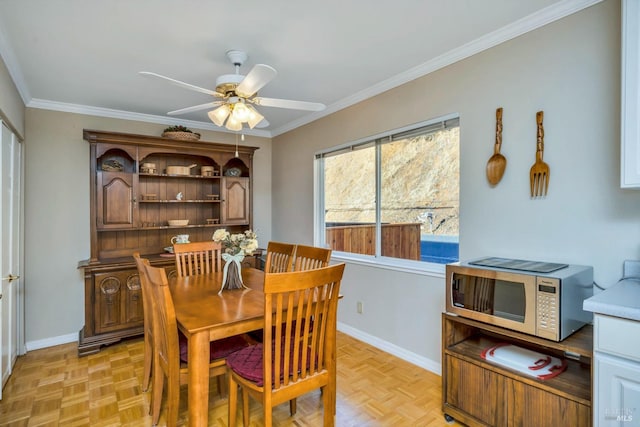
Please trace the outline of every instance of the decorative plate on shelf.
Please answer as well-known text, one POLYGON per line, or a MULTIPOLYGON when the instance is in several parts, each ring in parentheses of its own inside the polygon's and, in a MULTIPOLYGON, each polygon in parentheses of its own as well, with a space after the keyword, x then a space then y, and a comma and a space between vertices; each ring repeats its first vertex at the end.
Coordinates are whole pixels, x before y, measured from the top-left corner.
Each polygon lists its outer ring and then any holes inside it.
POLYGON ((120 172, 124 170, 124 167, 122 163, 117 160, 111 159, 107 159, 109 160, 104 160, 101 165, 101 169, 104 171, 109 171, 120 172))
POLYGON ((233 177, 237 177, 241 176, 242 172, 239 168, 237 168, 233 167, 235 168, 230 168, 225 171, 225 176, 233 177))

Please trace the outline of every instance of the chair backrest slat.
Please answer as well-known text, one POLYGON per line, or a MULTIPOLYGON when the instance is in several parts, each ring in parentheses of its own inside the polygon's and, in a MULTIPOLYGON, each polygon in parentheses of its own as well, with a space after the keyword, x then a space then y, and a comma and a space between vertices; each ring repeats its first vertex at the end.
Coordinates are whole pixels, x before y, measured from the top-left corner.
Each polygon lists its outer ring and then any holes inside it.
POLYGON ((292 269, 294 254, 297 245, 293 244, 269 241, 267 248, 267 254, 265 264, 265 273, 279 273, 293 270, 292 269))
POLYGON ((297 245, 293 270, 298 271, 310 270, 328 266, 330 261, 332 250, 328 248, 324 248, 302 245, 297 245))
POLYGON ((221 260, 222 250, 220 242, 208 241, 198 242, 175 244, 173 246, 176 262, 176 272, 178 277, 190 276, 200 274, 207 274, 221 270, 221 260))

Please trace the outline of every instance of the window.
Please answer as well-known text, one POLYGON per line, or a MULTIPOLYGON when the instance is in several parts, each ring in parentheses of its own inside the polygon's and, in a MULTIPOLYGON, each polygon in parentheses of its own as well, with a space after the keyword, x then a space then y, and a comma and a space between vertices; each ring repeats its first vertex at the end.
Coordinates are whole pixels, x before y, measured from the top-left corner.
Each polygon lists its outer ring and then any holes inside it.
POLYGON ((459 118, 450 118, 388 133, 332 149, 316 154, 317 192, 316 243, 334 250, 378 258, 411 260, 443 264, 458 261, 459 173, 459 118))

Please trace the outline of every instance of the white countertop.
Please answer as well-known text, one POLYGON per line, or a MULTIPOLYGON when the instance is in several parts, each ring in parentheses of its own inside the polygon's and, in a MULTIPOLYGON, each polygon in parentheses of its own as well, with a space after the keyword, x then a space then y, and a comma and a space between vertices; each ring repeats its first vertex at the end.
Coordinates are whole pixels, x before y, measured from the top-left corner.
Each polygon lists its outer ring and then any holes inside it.
POLYGON ((590 311, 599 314, 603 314, 623 318, 640 321, 640 281, 627 279, 629 280, 623 280, 609 288, 583 301, 583 310, 590 311))

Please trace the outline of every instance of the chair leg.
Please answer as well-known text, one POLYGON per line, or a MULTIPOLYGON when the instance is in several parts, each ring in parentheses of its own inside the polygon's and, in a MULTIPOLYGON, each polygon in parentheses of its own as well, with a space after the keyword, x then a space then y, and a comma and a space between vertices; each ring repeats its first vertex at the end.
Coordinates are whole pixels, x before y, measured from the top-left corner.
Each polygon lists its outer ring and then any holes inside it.
POLYGON ((143 381, 142 388, 144 392, 148 391, 151 380, 152 364, 153 359, 152 344, 149 340, 145 334, 144 347, 144 360, 143 377, 143 381))
POLYGON ((237 401, 238 387, 237 383, 233 379, 233 374, 229 373, 228 404, 228 421, 229 427, 236 427, 237 421, 237 401))
POLYGON ((175 377, 176 378, 168 378, 167 383, 168 383, 167 404, 168 408, 167 413, 167 427, 175 427, 177 424, 179 412, 180 386, 179 382, 179 378, 175 377))
POLYGON ((322 392, 323 406, 323 427, 334 427, 335 421, 335 416, 334 411, 331 407, 332 403, 331 393, 327 390, 325 390, 326 386, 321 388, 322 392))
MULTIPOLYGON (((270 402, 263 402, 263 409, 264 423, 264 427, 272 427, 272 415, 273 409, 270 402)), ((247 427, 249 426, 244 426, 247 427)))
POLYGON ((217 377, 216 375, 218 389, 219 393, 222 396, 220 397, 224 396, 225 392, 225 386, 224 375, 218 375, 217 377))
POLYGON ((290 407, 290 415, 292 416, 296 414, 297 410, 297 400, 298 399, 294 398, 289 401, 290 407))
POLYGON ((245 427, 249 427, 250 422, 249 403, 249 396, 248 392, 249 391, 244 388, 242 389, 243 395, 243 426, 245 427))
MULTIPOLYGON (((157 425, 159 420, 162 398, 163 391, 164 385, 164 373, 159 369, 155 367, 153 375, 153 381, 151 401, 151 405, 152 425, 157 425)), ((154 364, 156 367, 157 365, 155 362, 154 364)))

